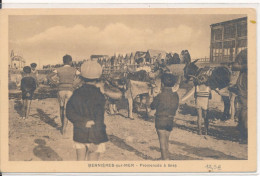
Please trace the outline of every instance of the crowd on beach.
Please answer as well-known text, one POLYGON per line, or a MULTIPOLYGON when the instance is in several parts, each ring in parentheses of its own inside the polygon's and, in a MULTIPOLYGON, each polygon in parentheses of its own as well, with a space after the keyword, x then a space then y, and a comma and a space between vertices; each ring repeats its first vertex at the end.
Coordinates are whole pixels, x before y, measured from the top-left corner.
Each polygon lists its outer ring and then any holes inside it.
MULTIPOLYGON (((105 143, 108 141, 104 120, 106 97, 114 97, 110 90, 105 89, 100 79, 103 72, 101 64, 96 60, 87 60, 80 64, 80 70, 72 66, 73 58, 69 55, 63 55, 63 65, 54 69, 47 77, 51 84, 57 85, 58 89, 57 97, 59 102, 61 125, 61 135, 66 134, 66 128, 69 120, 73 125, 73 139, 78 160, 98 160, 100 154, 106 151, 105 143), (58 76, 58 83, 54 78, 58 76)), ((173 128, 173 120, 176 114, 180 101, 183 102, 193 95, 196 101, 196 106, 198 114, 198 123, 201 127, 201 122, 204 118, 205 133, 207 133, 209 123, 206 117, 209 105, 209 100, 211 97, 211 88, 207 83, 207 77, 204 75, 199 75, 194 82, 195 88, 188 94, 181 98, 179 98, 177 91, 172 88, 179 83, 179 78, 169 72, 165 71, 160 75, 161 83, 161 90, 153 99, 149 108, 156 110, 155 117, 155 126, 158 136, 161 152, 161 157, 164 161, 169 159, 168 144, 170 134, 173 128)), ((236 87, 240 108, 238 113, 241 120, 247 120, 247 106, 247 55, 246 51, 242 51, 237 57, 235 63, 232 63, 232 69, 241 72, 236 83, 236 87)), ((37 70, 37 64, 33 63, 29 66, 24 67, 20 86, 22 91, 23 111, 22 119, 29 119, 30 108, 31 102, 35 91, 39 85, 37 79, 38 75, 37 70)), ((143 64, 144 60, 138 60, 140 67, 135 71, 142 71, 151 72, 151 68, 143 64)), ((202 133, 200 126, 198 133, 202 133)), ((238 124, 246 124, 246 122, 238 124)), ((247 130, 248 127, 243 128, 247 130)))

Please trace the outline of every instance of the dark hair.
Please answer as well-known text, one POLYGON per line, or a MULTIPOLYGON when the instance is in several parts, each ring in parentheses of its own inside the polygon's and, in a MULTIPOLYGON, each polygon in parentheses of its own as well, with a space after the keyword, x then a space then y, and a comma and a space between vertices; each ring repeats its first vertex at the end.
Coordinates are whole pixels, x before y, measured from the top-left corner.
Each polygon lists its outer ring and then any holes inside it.
POLYGON ((70 55, 67 55, 63 56, 63 62, 64 64, 68 64, 72 61, 72 57, 70 55))
POLYGON ((37 64, 36 63, 32 63, 29 65, 33 68, 36 68, 37 66, 37 64))
POLYGON ((31 74, 31 68, 29 66, 25 66, 23 69, 24 72, 29 74, 30 72, 31 74))
POLYGON ((161 80, 165 87, 173 87, 175 85, 176 81, 176 77, 173 75, 168 73, 164 73, 162 76, 161 80))

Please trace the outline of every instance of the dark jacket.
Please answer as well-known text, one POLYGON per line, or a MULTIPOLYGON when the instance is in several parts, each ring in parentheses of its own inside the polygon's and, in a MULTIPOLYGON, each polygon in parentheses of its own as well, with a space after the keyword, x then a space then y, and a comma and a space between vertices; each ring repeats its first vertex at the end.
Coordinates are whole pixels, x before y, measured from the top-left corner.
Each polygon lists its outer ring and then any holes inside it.
POLYGON ((32 77, 30 76, 26 76, 22 78, 21 82, 22 98, 23 100, 27 99, 32 100, 33 95, 35 90, 37 86, 36 80, 32 77))
POLYGON ((32 77, 30 76, 26 76, 22 78, 21 83, 21 90, 27 92, 31 92, 35 91, 36 87, 36 80, 32 77))
POLYGON ((67 104, 66 110, 67 118, 72 122, 74 127, 74 131, 73 140, 77 142, 84 143, 93 143, 97 144, 108 141, 106 131, 106 127, 104 123, 105 100, 104 95, 100 91, 100 89, 92 85, 83 84, 80 88, 76 89, 73 94, 69 100, 67 104), (92 120, 96 123, 90 128, 86 128, 86 123, 92 120))
POLYGON ((155 126, 157 129, 164 129, 170 131, 172 130, 173 124, 173 118, 175 115, 178 108, 179 102, 179 98, 177 93, 176 92, 172 92, 172 88, 168 87, 164 87, 166 88, 163 88, 162 92, 155 97, 154 100, 151 105, 151 109, 156 109, 156 113, 155 126))

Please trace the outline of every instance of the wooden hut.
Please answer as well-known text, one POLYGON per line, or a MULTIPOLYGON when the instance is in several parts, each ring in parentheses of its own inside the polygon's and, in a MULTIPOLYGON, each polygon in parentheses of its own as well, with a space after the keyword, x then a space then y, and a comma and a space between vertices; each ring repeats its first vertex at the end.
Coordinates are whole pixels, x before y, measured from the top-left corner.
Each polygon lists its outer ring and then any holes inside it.
POLYGON ((211 33, 210 54, 210 62, 212 63, 216 63, 233 62, 237 54, 242 50, 246 48, 247 48, 247 17, 242 17, 244 18, 240 18, 213 24, 210 25, 211 29, 211 33))

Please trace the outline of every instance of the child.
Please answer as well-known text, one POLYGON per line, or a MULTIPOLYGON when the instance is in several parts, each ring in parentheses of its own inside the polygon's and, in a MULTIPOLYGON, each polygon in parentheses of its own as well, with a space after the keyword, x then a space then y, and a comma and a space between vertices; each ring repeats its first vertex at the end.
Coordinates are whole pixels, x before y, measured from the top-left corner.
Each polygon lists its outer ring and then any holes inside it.
POLYGON ((75 143, 76 152, 77 156, 77 160, 98 160, 101 153, 105 152, 105 143, 108 139, 106 132, 106 127, 104 123, 105 101, 106 101, 104 96, 102 93, 104 89, 99 88, 100 84, 99 79, 102 73, 102 69, 100 65, 95 61, 87 61, 81 65, 81 76, 84 81, 83 85, 79 88, 74 91, 71 97, 68 102, 66 111, 67 117, 73 124, 74 129, 73 132, 73 139, 75 143))
POLYGON ((155 127, 156 128, 160 144, 161 154, 161 156, 163 160, 169 160, 168 143, 171 130, 172 132, 173 124, 173 120, 175 115, 178 108, 179 100, 178 94, 176 92, 172 92, 172 88, 175 84, 176 82, 176 78, 171 74, 166 73, 162 75, 162 92, 157 95, 151 105, 151 109, 155 109, 156 110, 155 127))
POLYGON ((207 116, 208 109, 209 103, 209 99, 211 99, 211 90, 207 83, 208 80, 206 75, 199 75, 195 82, 194 83, 195 87, 181 99, 184 101, 189 98, 192 94, 194 94, 195 100, 198 116, 197 125, 198 123, 198 134, 201 135, 202 133, 201 127, 202 125, 202 118, 204 118, 205 133, 207 136, 208 131, 208 127, 209 123, 207 116))
POLYGON ((60 111, 61 125, 62 123, 61 129, 61 133, 64 134, 65 134, 68 121, 66 117, 66 104, 73 92, 72 92, 74 88, 74 82, 80 73, 78 70, 72 67, 71 68, 72 61, 72 57, 69 55, 65 55, 64 57, 63 55, 63 60, 64 66, 56 69, 52 73, 47 76, 48 80, 53 84, 56 84, 53 78, 56 74, 59 80, 58 89, 58 99, 60 106, 60 111))
POLYGON ((22 117, 23 119, 27 119, 30 111, 30 107, 33 95, 36 88, 36 80, 30 75, 31 73, 31 68, 29 66, 25 66, 23 69, 24 73, 24 76, 21 81, 22 98, 23 102, 23 113, 22 117))

